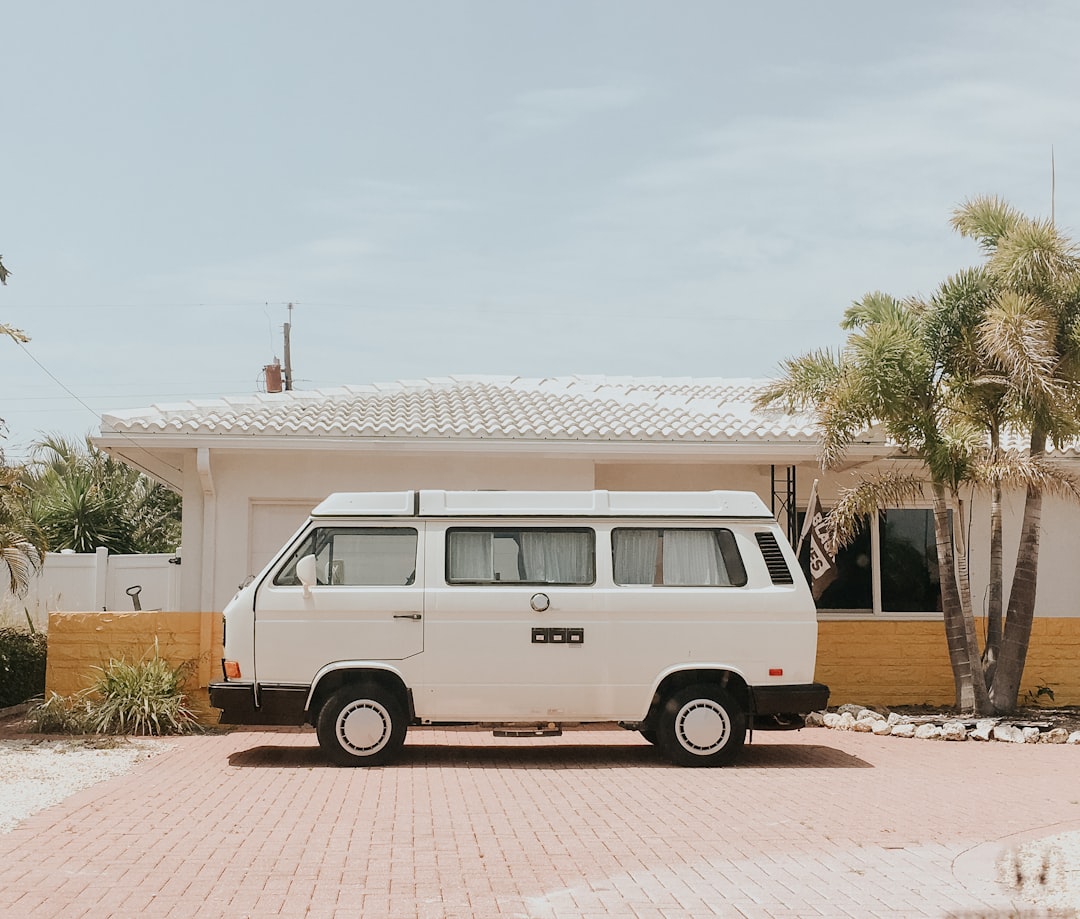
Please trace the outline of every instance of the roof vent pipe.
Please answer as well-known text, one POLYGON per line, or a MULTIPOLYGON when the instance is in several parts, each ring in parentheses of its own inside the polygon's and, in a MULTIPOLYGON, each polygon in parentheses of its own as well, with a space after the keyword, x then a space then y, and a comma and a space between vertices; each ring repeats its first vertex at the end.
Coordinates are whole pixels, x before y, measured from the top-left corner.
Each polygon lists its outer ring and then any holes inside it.
POLYGON ((265 385, 267 393, 281 393, 283 388, 282 381, 282 369, 279 361, 276 357, 273 363, 264 366, 265 385))

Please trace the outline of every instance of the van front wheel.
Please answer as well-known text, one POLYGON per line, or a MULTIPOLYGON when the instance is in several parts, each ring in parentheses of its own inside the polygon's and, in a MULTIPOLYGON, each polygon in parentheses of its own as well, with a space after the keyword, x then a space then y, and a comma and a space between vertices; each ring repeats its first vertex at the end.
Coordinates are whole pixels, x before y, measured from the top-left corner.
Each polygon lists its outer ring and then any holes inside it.
POLYGON ((331 695, 322 708, 317 720, 316 730, 319 743, 328 759, 337 766, 381 765, 393 759, 400 750, 404 742, 407 726, 403 705, 395 694, 377 685, 365 684, 344 686, 331 695))
POLYGON ((674 692, 666 701, 658 719, 657 742, 661 751, 676 764, 684 766, 724 766, 734 760, 744 743, 746 731, 746 715, 725 689, 711 684, 698 684, 674 692))

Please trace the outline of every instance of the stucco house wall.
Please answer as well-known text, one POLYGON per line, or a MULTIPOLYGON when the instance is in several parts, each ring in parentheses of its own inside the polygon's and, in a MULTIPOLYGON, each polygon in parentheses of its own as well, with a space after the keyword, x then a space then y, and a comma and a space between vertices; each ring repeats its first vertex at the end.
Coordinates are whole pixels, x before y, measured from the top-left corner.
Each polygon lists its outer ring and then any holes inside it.
MULTIPOLYGON (((816 464, 816 436, 808 418, 762 415, 753 409, 754 381, 465 378, 251 398, 224 403, 161 406, 105 417, 98 444, 183 493, 183 560, 179 604, 185 610, 220 611, 246 577, 257 572, 318 502, 331 492, 421 489, 656 490, 753 490, 768 503, 773 499, 774 476, 794 470, 797 508, 804 511, 815 478, 825 507, 861 474, 891 465, 913 466, 913 461, 872 433, 852 447, 846 467, 823 474, 816 464)), ((822 611, 821 667, 848 691, 865 685, 864 702, 877 697, 876 680, 895 694, 897 684, 910 679, 914 693, 938 694, 948 663, 940 612, 822 611), (922 622, 899 630, 855 623, 922 622), (926 657, 938 634, 939 656, 926 657)), ((1056 499, 1045 498, 1037 616, 1061 620, 1053 629, 1039 630, 1031 654, 1043 670, 1026 680, 1072 686, 1080 637, 1080 508, 1056 499)), ((964 511, 970 522, 972 594, 981 612, 988 588, 989 499, 975 494, 964 511)), ((1006 494, 1004 524, 1006 579, 1011 575, 1024 495, 1006 494)), ((1058 462, 1080 466, 1075 450, 1054 454, 1058 462)))

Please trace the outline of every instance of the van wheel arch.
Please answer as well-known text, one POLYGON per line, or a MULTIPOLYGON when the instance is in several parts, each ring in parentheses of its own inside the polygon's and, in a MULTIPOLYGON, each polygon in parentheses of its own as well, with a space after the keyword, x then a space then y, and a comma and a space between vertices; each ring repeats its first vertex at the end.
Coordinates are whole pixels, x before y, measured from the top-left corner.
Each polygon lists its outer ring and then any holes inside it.
POLYGON ((412 694, 398 675, 389 671, 371 668, 358 668, 332 671, 320 679, 312 694, 307 714, 307 722, 314 727, 327 700, 341 688, 351 685, 379 686, 397 696, 410 724, 415 718, 412 694))
POLYGON ((750 688, 740 675, 732 671, 720 669, 690 669, 670 674, 662 680, 654 693, 648 713, 641 726, 655 735, 660 717, 666 702, 676 693, 690 686, 699 685, 715 685, 724 690, 750 719, 751 713, 750 688))

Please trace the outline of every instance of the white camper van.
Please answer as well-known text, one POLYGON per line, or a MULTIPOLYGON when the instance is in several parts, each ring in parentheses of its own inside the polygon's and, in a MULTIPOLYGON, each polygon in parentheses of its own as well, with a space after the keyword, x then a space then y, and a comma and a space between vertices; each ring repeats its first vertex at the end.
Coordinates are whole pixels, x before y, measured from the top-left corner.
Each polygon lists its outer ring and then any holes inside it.
POLYGON ((802 725, 801 714, 826 707, 829 689, 813 682, 817 633, 815 606, 791 548, 762 500, 750 492, 411 492, 334 494, 325 500, 270 564, 237 594, 225 610, 224 680, 210 685, 211 701, 229 724, 312 725, 328 758, 339 765, 382 764, 398 754, 409 726, 475 724, 513 732, 546 734, 571 724, 613 722, 639 732, 676 764, 718 766, 735 758, 751 726, 802 725))

